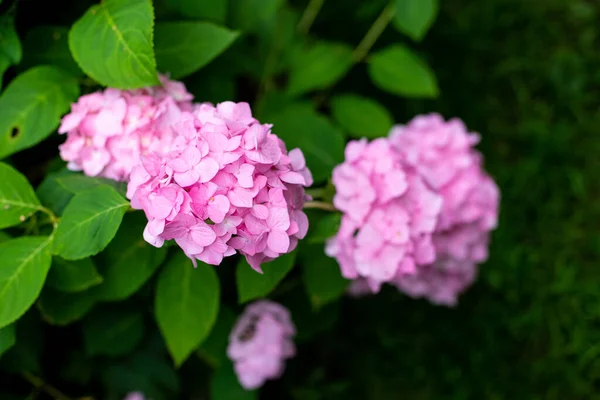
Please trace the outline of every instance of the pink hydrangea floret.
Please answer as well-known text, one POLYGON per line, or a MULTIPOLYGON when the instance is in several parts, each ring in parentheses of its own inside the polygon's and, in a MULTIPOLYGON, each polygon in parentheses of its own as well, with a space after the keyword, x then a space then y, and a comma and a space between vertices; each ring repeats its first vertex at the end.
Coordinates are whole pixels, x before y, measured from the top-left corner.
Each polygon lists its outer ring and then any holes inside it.
POLYGON ((249 305, 236 323, 230 335, 227 352, 228 356, 234 363, 234 369, 242 386, 248 390, 259 388, 268 380, 275 379, 281 376, 285 368, 285 361, 295 355, 295 346, 292 339, 295 334, 295 329, 288 310, 279 304, 266 300, 262 300, 249 305))
POLYGON ((161 86, 135 90, 122 90, 110 88, 82 96, 72 107, 71 112, 64 117, 59 128, 59 133, 67 135, 67 139, 59 148, 62 159, 67 161, 69 170, 82 171, 89 176, 100 176, 119 181, 127 181, 134 166, 138 164, 141 156, 154 153, 163 154, 169 150, 174 137, 171 125, 180 119, 182 111, 191 110, 192 95, 188 93, 182 83, 169 80, 161 75, 161 86))
POLYGON ((127 195, 133 208, 144 210, 149 221, 144 232, 144 239, 159 248, 167 240, 174 240, 192 260, 197 259, 209 264, 218 265, 224 257, 240 252, 254 269, 261 272, 260 265, 294 249, 298 241, 305 236, 308 228, 308 219, 302 210, 306 197, 304 187, 312 185, 312 178, 300 149, 293 149, 288 153, 284 144, 271 130, 272 125, 260 123, 253 117, 248 103, 223 102, 214 106, 208 103, 195 105, 192 112, 183 112, 180 120, 172 126, 176 136, 168 153, 142 155, 141 164, 133 169, 127 195))
POLYGON ((433 239, 437 255, 435 262, 417 270, 416 275, 398 275, 393 283, 403 292, 414 297, 424 297, 436 304, 455 305, 459 296, 473 281, 477 274, 477 264, 484 262, 487 258, 490 232, 497 226, 500 196, 498 187, 493 180, 483 169, 482 155, 473 148, 480 140, 479 135, 468 132, 463 122, 457 119, 446 121, 438 114, 416 116, 407 126, 395 126, 390 133, 390 143, 406 162, 422 176, 426 184, 442 196, 443 206, 433 239))
POLYGON ((415 170, 404 162, 385 137, 369 142, 365 139, 348 143, 345 152, 345 162, 335 168, 333 174, 333 183, 336 189, 333 205, 343 213, 339 233, 327 242, 326 253, 338 260, 343 276, 348 279, 364 279, 373 292, 377 292, 383 283, 392 281, 397 275, 414 274, 419 266, 431 263, 435 258, 432 236, 442 205, 442 198, 429 188, 415 170))

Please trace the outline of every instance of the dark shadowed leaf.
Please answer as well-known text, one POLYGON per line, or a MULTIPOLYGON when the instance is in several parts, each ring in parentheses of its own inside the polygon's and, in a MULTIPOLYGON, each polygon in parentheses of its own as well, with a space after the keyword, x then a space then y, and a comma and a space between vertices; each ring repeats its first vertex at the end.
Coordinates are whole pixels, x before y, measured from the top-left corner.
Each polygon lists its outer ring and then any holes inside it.
POLYGON ((291 270, 294 265, 297 253, 293 252, 279 256, 274 260, 261 265, 263 271, 262 275, 250 267, 245 258, 241 259, 236 268, 236 278, 238 293, 238 299, 239 303, 245 303, 254 299, 267 296, 291 270))

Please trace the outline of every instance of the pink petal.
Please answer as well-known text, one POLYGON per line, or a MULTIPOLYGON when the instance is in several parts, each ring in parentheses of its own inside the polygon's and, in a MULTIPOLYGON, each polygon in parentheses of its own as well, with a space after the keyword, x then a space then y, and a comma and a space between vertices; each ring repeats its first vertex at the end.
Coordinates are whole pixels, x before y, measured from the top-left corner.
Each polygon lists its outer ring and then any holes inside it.
POLYGON ((176 172, 173 176, 174 180, 182 187, 187 187, 192 185, 198 182, 200 178, 200 172, 194 168, 190 170, 182 173, 176 172))
POLYGON ((209 225, 203 222, 199 222, 199 223, 191 228, 190 235, 191 239, 197 244, 204 247, 209 245, 213 243, 216 239, 216 235, 209 225))
POLYGON ((265 205, 259 204, 257 204, 252 207, 251 213, 256 217, 262 220, 266 220, 268 217, 269 213, 269 209, 265 205))
POLYGON ((268 234, 267 244, 270 249, 275 252, 283 254, 287 252, 289 248, 290 244, 289 236, 283 231, 277 230, 273 230, 268 234))
POLYGON ((287 208, 279 207, 274 207, 270 209, 269 215, 266 222, 268 226, 271 230, 276 230, 285 231, 289 228, 290 224, 289 214, 287 208))
POLYGON ((264 221, 257 218, 252 215, 248 215, 244 220, 245 225, 248 232, 254 235, 257 235, 267 231, 267 226, 264 221))
POLYGON ((212 198, 209 202, 207 207, 208 217, 215 223, 219 223, 223 221, 225 216, 229 211, 230 203, 226 196, 222 195, 217 195, 212 198))
POLYGON ((210 181, 216 175, 219 170, 219 166, 217 162, 211 158, 205 156, 199 163, 196 168, 199 173, 199 182, 202 183, 210 181))
POLYGON ((291 171, 287 171, 289 172, 285 172, 280 175, 280 179, 285 182, 292 184, 306 185, 307 183, 303 175, 297 172, 291 171))
POLYGON ((289 157, 291 161, 292 168, 297 171, 302 169, 306 167, 306 164, 305 159, 302 152, 299 148, 296 148, 291 150, 288 154, 289 157))

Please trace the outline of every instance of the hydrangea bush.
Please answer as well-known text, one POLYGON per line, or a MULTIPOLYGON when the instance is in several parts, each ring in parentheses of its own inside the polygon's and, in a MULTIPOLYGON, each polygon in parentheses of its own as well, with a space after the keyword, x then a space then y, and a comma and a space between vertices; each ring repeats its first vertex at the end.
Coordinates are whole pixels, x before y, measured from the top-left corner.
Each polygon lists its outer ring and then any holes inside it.
POLYGON ((457 306, 460 294, 475 282, 478 265, 486 260, 490 234, 497 225, 500 191, 483 167, 483 155, 474 148, 480 136, 469 132, 461 121, 434 114, 416 116, 404 125, 393 125, 392 113, 374 99, 338 89, 361 64, 366 64, 371 88, 405 99, 431 99, 440 95, 434 73, 414 48, 401 42, 422 40, 437 16, 437 1, 401 0, 373 6, 362 14, 373 17, 359 42, 346 44, 310 35, 324 1, 297 2, 240 0, 189 1, 105 0, 95 5, 67 0, 60 14, 49 14, 43 25, 31 20, 31 10, 14 1, 2 6, 0 71, 7 82, 0 95, 0 307, 0 394, 36 397, 40 392, 53 398, 142 399, 211 398, 218 400, 256 398, 264 387, 285 398, 302 393, 282 384, 287 368, 298 370, 294 357, 311 351, 298 343, 319 343, 318 317, 333 326, 334 317, 322 317, 324 309, 380 292, 385 284, 399 288, 397 296, 424 297, 434 305, 457 306), (393 44, 376 43, 383 31, 395 32, 393 44))

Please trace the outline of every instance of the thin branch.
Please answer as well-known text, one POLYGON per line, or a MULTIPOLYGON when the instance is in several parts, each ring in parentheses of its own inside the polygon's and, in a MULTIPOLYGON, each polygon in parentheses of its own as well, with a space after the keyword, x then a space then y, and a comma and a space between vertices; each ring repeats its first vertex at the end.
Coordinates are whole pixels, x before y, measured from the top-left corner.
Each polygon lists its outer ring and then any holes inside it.
POLYGON ((396 6, 394 1, 391 1, 385 8, 375 21, 356 48, 353 53, 354 62, 357 63, 362 61, 368 54, 370 50, 395 15, 396 11, 396 6))
POLYGON ((322 210, 335 212, 338 211, 332 204, 326 202, 320 201, 309 201, 304 204, 304 209, 320 209, 322 210))
POLYGON ((297 26, 297 29, 299 33, 306 35, 309 31, 324 3, 324 0, 310 0, 297 26))
POLYGON ((25 372, 21 375, 36 388, 43 391, 56 400, 74 400, 69 397, 65 395, 57 389, 50 385, 46 383, 40 378, 28 372, 25 372))

